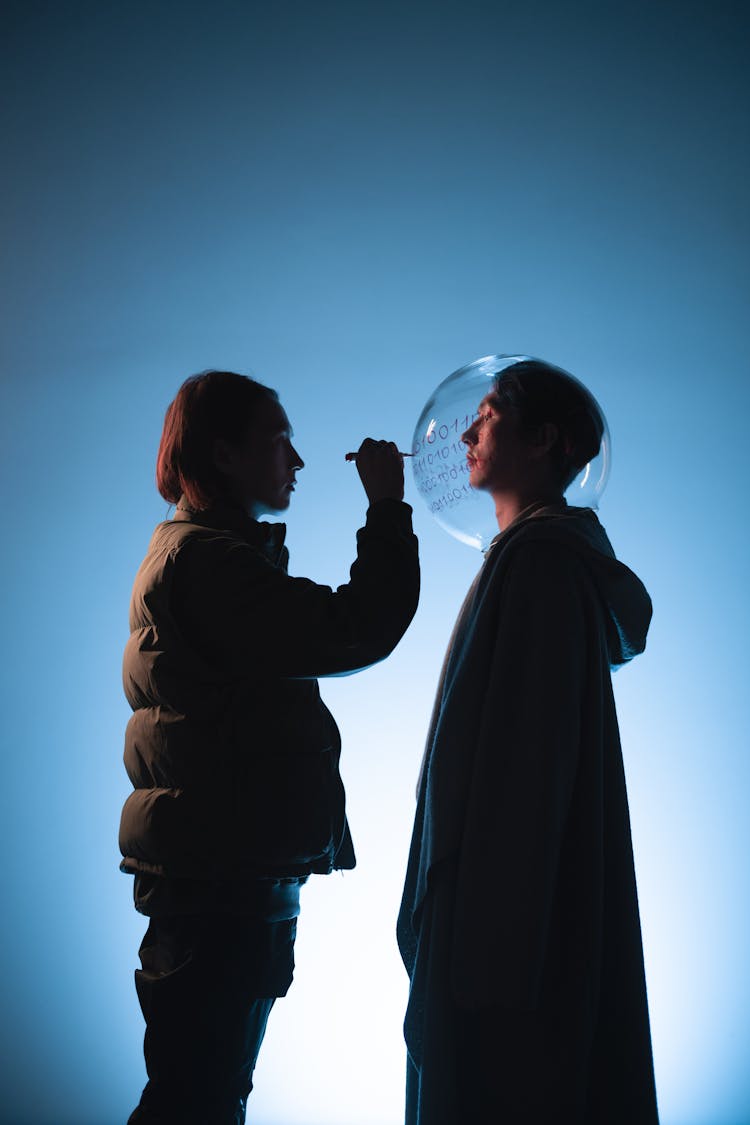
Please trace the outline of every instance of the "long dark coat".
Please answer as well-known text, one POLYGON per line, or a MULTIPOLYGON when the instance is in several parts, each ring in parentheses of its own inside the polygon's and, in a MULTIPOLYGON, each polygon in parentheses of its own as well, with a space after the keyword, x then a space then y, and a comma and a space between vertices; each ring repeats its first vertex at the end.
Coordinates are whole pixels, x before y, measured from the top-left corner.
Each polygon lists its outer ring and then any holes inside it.
POLYGON ((438 691, 419 787, 417 812, 398 929, 400 949, 412 982, 405 1029, 409 1058, 407 1125, 467 1125, 465 1037, 474 1026, 494 1066, 491 1082, 508 1125, 651 1125, 658 1122, 639 917, 625 780, 609 669, 643 650, 652 607, 641 581, 616 559, 603 529, 591 511, 564 507, 538 511, 499 535, 466 599, 450 645, 438 691))

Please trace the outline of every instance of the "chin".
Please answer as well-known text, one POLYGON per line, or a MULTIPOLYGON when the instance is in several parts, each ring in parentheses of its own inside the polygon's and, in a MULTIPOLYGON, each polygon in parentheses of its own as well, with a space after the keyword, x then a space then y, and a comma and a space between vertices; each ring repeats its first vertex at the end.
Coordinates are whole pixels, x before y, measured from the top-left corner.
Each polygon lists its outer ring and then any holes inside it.
POLYGON ((272 516, 281 514, 288 509, 290 502, 290 496, 287 494, 254 502, 252 513, 256 519, 268 515, 272 516))
POLYGON ((291 492, 287 491, 277 497, 273 507, 269 510, 273 513, 280 513, 287 510, 289 508, 291 500, 291 492))

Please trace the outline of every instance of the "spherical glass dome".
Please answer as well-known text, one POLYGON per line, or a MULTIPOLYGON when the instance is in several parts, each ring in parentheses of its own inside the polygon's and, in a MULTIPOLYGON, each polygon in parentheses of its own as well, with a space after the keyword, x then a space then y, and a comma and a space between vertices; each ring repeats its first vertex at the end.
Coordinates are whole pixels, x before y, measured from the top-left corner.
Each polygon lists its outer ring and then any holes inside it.
MULTIPOLYGON (((479 359, 455 371, 438 386, 425 405, 415 428, 412 444, 412 467, 417 489, 437 523, 458 540, 484 551, 498 532, 493 501, 489 493, 475 489, 470 485, 465 446, 460 438, 477 416, 479 403, 492 390, 494 378, 512 365, 524 362, 543 362, 524 355, 494 355, 479 359)), ((583 395, 593 416, 598 418, 603 430, 599 452, 579 472, 565 493, 566 500, 572 505, 596 508, 609 476, 611 460, 611 442, 606 418, 591 393, 569 373, 545 363, 545 367, 570 380, 583 395)))

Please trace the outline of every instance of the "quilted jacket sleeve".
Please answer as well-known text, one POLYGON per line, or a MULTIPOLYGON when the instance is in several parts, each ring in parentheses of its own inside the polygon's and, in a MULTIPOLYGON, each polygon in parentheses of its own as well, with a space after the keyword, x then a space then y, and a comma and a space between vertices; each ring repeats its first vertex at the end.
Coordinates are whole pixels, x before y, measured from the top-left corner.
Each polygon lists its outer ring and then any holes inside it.
POLYGON ((187 640, 215 667, 231 677, 260 676, 303 678, 348 674, 384 659, 395 648, 415 614, 419 593, 418 545, 411 526, 411 508, 398 501, 382 500, 370 506, 365 525, 357 534, 357 557, 351 568, 349 582, 335 590, 303 578, 293 578, 267 560, 258 549, 234 537, 220 535, 191 542, 182 551, 175 573, 175 617, 181 621, 187 640))

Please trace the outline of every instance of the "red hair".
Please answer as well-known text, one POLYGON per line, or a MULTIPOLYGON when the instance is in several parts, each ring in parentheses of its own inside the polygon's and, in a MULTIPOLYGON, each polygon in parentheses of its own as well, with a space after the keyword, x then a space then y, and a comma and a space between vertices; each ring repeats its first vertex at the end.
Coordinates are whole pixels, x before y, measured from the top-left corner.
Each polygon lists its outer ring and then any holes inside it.
POLYGON ((224 493, 223 479, 214 462, 214 443, 220 438, 237 444, 242 441, 260 402, 267 398, 278 399, 276 392, 250 378, 233 372, 210 370, 190 377, 184 382, 167 409, 156 464, 156 484, 161 496, 171 504, 176 504, 182 497, 193 510, 203 510, 224 493))

